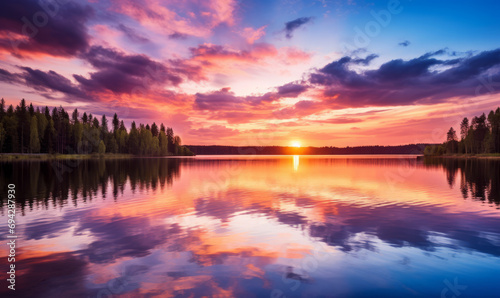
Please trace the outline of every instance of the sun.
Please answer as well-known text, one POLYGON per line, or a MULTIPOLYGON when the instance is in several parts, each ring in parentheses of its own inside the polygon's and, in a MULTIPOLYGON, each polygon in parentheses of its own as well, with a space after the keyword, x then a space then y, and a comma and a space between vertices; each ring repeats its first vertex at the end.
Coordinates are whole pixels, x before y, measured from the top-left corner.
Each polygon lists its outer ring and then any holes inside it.
POLYGON ((301 143, 298 141, 292 141, 291 144, 292 147, 300 148, 301 147, 301 143))

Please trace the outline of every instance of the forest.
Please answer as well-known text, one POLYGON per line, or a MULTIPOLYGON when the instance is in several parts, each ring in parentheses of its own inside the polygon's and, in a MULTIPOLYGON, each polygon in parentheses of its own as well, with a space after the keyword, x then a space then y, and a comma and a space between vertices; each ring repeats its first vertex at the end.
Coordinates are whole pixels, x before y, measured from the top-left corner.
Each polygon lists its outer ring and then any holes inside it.
POLYGON ((122 121, 115 112, 110 124, 105 114, 99 118, 85 112, 81 116, 76 108, 70 115, 61 107, 50 110, 48 107, 35 109, 31 103, 27 105, 24 99, 14 108, 11 104, 7 109, 3 98, 0 103, 0 153, 36 153, 59 154, 93 154, 118 153, 145 156, 194 155, 189 149, 181 145, 181 137, 174 135, 173 129, 160 124, 159 128, 156 123, 137 126, 133 121, 129 132, 122 121))
POLYGON ((427 146, 424 151, 424 155, 434 155, 465 154, 469 155, 484 154, 500 154, 500 107, 495 111, 491 110, 487 117, 485 113, 480 116, 476 116, 471 119, 465 118, 460 122, 460 140, 457 136, 457 132, 452 127, 448 130, 446 140, 443 144, 427 146))

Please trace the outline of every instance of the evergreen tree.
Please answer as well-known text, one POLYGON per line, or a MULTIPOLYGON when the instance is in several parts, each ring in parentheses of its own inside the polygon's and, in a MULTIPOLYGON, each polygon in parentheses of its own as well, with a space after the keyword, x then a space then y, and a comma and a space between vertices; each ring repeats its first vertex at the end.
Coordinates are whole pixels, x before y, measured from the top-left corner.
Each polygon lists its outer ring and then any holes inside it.
POLYGON ((113 117, 112 123, 113 125, 113 133, 117 134, 115 133, 118 131, 120 122, 119 121, 117 114, 115 113, 113 117))
POLYGON ((168 147, 167 138, 165 132, 166 131, 160 131, 159 135, 159 139, 160 155, 164 156, 168 155, 168 147))
POLYGON ((92 126, 93 128, 97 128, 101 127, 99 125, 99 120, 96 118, 94 118, 92 124, 93 122, 92 126))
POLYGON ((136 154, 140 154, 139 145, 140 147, 139 132, 138 130, 137 130, 135 122, 132 122, 128 143, 129 143, 129 153, 136 154))
POLYGON ((19 106, 16 107, 16 111, 18 130, 18 135, 20 143, 16 147, 20 148, 20 153, 24 153, 28 151, 30 136, 29 132, 31 120, 27 108, 26 103, 24 99, 22 99, 19 106))
POLYGON ((168 127, 166 130, 167 141, 168 151, 169 152, 173 154, 175 154, 174 139, 174 134, 172 128, 168 127))
POLYGON ((151 127, 151 130, 152 134, 154 137, 158 137, 159 132, 158 127, 154 121, 151 127))
POLYGON ((10 105, 3 120, 4 128, 6 132, 6 135, 4 147, 4 152, 9 152, 16 153, 20 152, 19 144, 18 129, 18 119, 16 116, 12 105, 10 105))
POLYGON ((38 120, 37 118, 34 114, 31 120, 30 131, 30 152, 33 153, 39 153, 40 149, 40 143, 38 129, 38 120))
MULTIPOLYGON (((100 121, 91 114, 84 113, 80 120, 78 110, 74 109, 70 116, 62 106, 51 110, 46 106, 41 109, 32 105, 27 106, 24 98, 15 108, 11 105, 5 111, 5 100, 1 99, 0 104, 0 152, 21 153, 26 152, 36 153, 40 152, 49 153, 64 153, 68 154, 79 153, 129 153, 148 156, 159 156, 173 154, 188 154, 189 150, 181 145, 180 137, 174 135, 173 130, 165 127, 162 122, 159 128, 155 121, 151 124, 140 124, 139 130, 133 121, 129 134, 123 122, 119 120, 118 115, 114 113, 111 132, 108 128, 108 121, 104 114, 100 121)), ((495 113, 492 117, 488 118, 488 127, 493 126, 495 113)), ((490 140, 490 134, 486 137, 490 140)))
POLYGON ((48 107, 46 105, 44 112, 45 116, 47 120, 48 121, 52 120, 51 119, 50 111, 48 107))
POLYGON ((0 101, 0 122, 2 121, 4 116, 5 116, 6 112, 5 107, 5 100, 2 98, 0 101))
POLYGON ((6 136, 6 131, 3 126, 3 124, 0 120, 0 153, 3 153, 3 147, 6 136))
POLYGON ((105 115, 103 114, 102 118, 101 119, 101 124, 102 138, 104 138, 104 135, 108 133, 109 132, 108 125, 108 121, 105 115))
POLYGON ((72 114, 72 119, 73 123, 74 123, 78 122, 79 114, 77 109, 75 108, 72 114))
POLYGON ((98 153, 100 154, 104 154, 106 152, 106 148, 103 141, 102 140, 99 142, 98 149, 98 153))
POLYGON ((47 126, 45 131, 43 140, 42 147, 43 152, 48 153, 54 153, 55 151, 56 137, 56 133, 53 119, 50 119, 47 126))

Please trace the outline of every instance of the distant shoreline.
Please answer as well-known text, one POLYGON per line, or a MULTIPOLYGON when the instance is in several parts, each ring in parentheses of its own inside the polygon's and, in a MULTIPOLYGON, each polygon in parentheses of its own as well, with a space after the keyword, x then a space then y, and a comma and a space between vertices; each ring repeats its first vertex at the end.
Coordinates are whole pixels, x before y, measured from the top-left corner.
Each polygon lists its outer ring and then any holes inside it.
POLYGON ((416 155, 423 154, 425 147, 434 144, 405 144, 407 145, 387 146, 367 146, 345 147, 335 147, 331 146, 315 147, 267 146, 236 146, 214 145, 185 145, 190 151, 197 155, 363 155, 416 155))

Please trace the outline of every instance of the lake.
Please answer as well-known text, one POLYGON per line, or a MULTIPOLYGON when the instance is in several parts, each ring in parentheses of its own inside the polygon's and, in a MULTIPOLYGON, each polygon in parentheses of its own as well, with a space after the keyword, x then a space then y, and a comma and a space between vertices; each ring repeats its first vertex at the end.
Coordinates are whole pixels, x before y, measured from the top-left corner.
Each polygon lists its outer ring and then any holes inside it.
MULTIPOLYGON (((7 242, 7 184, 15 184, 17 197, 16 230, 18 237, 16 256, 16 294, 20 297, 400 297, 500 297, 500 161, 455 159, 424 160, 415 156, 198 156, 190 158, 143 158, 119 160, 37 161, 1 163, 0 176, 2 242, 7 242)), ((0 259, 4 271, 8 266, 6 245, 2 245, 0 259)), ((0 293, 3 297, 8 291, 4 280, 0 293)))

